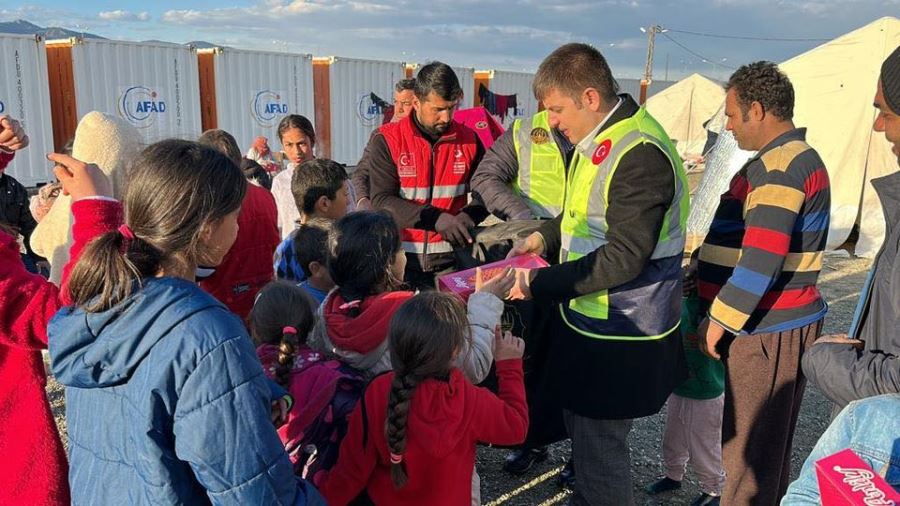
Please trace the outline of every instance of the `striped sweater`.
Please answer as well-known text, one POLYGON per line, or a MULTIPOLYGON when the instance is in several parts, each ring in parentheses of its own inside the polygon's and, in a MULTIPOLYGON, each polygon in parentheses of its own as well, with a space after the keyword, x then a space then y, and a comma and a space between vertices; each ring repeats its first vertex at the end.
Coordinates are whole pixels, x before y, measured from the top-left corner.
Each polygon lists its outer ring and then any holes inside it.
POLYGON ((822 318, 828 309, 816 287, 829 227, 830 194, 828 174, 820 157, 805 141, 805 129, 795 129, 781 135, 766 146, 735 175, 727 192, 722 195, 708 234, 699 252, 698 290, 701 298, 708 306, 710 318, 732 333, 762 333, 779 332, 804 326, 822 318))

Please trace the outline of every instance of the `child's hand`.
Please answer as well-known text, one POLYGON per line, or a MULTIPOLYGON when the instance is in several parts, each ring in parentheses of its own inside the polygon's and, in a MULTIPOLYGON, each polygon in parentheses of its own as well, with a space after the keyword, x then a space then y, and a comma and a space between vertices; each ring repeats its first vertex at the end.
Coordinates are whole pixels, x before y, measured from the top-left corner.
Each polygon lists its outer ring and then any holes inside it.
POLYGON ((493 294, 502 300, 506 298, 513 287, 515 283, 515 271, 510 267, 505 268, 503 272, 491 279, 485 282, 483 279, 483 272, 480 267, 476 269, 475 285, 476 283, 476 292, 484 292, 493 294))
POLYGON ((0 115, 0 149, 9 152, 17 151, 23 149, 28 146, 29 140, 22 127, 19 121, 5 115, 0 115))
POLYGON ((501 332, 499 325, 495 330, 494 357, 495 361, 499 361, 511 359, 521 359, 524 354, 524 342, 521 338, 513 336, 510 331, 501 332))
POLYGON ((52 153, 46 157, 57 164, 54 168, 54 172, 63 187, 63 194, 70 195, 73 202, 84 198, 98 196, 113 197, 112 186, 108 177, 94 164, 87 164, 64 154, 52 153))

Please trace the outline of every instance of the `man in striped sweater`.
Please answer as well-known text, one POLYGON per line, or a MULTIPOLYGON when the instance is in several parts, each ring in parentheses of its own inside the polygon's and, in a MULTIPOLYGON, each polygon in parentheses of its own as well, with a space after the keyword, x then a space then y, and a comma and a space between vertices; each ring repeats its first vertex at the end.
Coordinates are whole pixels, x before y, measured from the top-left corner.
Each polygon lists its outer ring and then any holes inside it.
POLYGON ((726 361, 726 399, 723 423, 723 457, 727 478, 722 504, 777 504, 789 484, 791 442, 806 382, 799 365, 801 357, 819 335, 827 307, 816 286, 829 226, 830 192, 828 174, 820 157, 805 141, 805 129, 795 127, 792 121, 794 93, 790 80, 771 62, 758 62, 738 68, 727 84, 726 108, 727 126, 742 149, 758 151, 733 178, 727 192, 723 194, 708 234, 699 252, 698 291, 709 312, 699 329, 701 348, 711 357, 726 361))

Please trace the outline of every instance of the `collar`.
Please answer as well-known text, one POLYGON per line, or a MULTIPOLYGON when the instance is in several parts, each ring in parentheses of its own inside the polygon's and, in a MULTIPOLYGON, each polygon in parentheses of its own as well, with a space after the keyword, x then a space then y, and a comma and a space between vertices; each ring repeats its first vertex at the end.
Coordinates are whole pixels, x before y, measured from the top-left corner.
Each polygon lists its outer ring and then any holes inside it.
POLYGON ((590 151, 594 140, 597 136, 604 128, 609 119, 614 115, 623 103, 623 99, 619 96, 617 103, 590 133, 580 141, 578 142, 577 147, 584 153, 590 151))
POLYGON ((794 128, 780 135, 771 141, 757 152, 757 154, 750 160, 754 160, 759 158, 769 151, 773 149, 788 143, 789 142, 798 140, 801 141, 805 141, 806 133, 807 128, 794 128))

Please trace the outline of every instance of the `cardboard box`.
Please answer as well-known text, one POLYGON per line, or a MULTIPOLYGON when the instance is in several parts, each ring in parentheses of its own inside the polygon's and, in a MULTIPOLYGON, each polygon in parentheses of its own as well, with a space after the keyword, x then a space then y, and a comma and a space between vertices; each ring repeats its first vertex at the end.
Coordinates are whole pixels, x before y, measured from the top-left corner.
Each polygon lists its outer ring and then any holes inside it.
POLYGON ((815 465, 819 487, 821 504, 825 506, 881 506, 900 505, 900 495, 850 449, 847 449, 817 461, 815 465))
MULTIPOLYGON (((512 267, 518 269, 533 269, 545 267, 549 265, 545 260, 535 254, 528 254, 480 266, 483 281, 487 281, 498 275, 507 267, 512 267)), ((438 290, 458 294, 462 299, 467 301, 468 297, 475 291, 476 268, 466 270, 444 275, 438 278, 438 290)))

